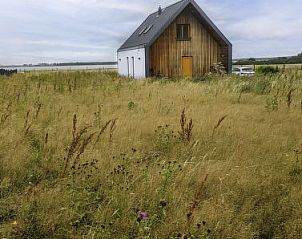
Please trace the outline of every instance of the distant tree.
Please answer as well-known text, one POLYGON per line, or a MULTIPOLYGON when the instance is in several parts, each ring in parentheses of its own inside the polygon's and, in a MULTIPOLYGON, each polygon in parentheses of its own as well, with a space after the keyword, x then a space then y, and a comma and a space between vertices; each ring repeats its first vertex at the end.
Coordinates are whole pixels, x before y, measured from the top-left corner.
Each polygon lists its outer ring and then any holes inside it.
POLYGON ((261 61, 254 58, 250 58, 246 60, 240 60, 233 64, 236 65, 258 65, 281 64, 302 64, 302 53, 301 53, 296 56, 284 57, 269 58, 271 59, 261 60, 261 61))

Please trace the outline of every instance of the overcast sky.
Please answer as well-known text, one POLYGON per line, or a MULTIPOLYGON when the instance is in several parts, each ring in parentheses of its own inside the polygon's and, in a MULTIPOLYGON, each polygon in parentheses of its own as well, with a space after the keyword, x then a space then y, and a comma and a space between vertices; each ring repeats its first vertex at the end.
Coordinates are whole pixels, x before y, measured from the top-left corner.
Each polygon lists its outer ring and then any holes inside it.
MULTIPOLYGON (((156 10, 160 4, 164 7, 177 1, 169 0, 0 0, 0 64, 9 64, 78 61, 111 61, 116 60, 116 50, 146 17, 150 13, 156 10)), ((302 52, 302 0, 195 0, 233 44, 234 52, 234 58, 243 57, 256 57, 290 55, 295 55, 302 52)))

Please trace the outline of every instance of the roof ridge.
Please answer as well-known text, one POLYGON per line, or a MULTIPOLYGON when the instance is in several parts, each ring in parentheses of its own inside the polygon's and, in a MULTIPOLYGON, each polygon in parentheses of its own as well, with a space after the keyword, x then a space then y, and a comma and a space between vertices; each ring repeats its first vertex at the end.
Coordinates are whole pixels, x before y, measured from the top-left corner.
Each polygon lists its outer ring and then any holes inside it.
MULTIPOLYGON (((165 10, 165 9, 173 6, 182 3, 180 2, 191 1, 189 0, 180 0, 176 2, 165 7, 163 7, 163 10, 165 10)), ((149 16, 154 14, 159 12, 157 11, 155 11, 150 14, 149 15, 149 16)))

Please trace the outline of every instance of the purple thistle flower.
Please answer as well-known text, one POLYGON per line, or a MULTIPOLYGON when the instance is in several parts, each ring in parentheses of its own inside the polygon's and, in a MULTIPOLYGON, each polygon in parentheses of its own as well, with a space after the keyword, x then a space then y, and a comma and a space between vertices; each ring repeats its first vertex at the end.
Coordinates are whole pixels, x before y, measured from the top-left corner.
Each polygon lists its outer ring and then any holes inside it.
POLYGON ((139 213, 139 214, 141 218, 142 219, 147 220, 149 217, 148 213, 143 211, 139 213))
POLYGON ((136 213, 140 212, 139 211, 139 209, 135 207, 131 209, 136 213))

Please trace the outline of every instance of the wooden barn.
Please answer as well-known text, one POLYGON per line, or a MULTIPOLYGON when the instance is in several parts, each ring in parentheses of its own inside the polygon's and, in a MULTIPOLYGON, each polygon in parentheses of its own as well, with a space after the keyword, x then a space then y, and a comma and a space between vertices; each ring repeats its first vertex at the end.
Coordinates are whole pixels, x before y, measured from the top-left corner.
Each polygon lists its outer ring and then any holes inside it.
POLYGON ((209 72, 212 65, 221 62, 229 73, 231 72, 232 62, 232 45, 230 42, 214 24, 194 0, 182 0, 163 9, 160 7, 157 12, 151 14, 147 18, 126 41, 118 50, 118 70, 120 75, 136 78, 143 78, 155 76, 170 77, 197 77, 209 72))

